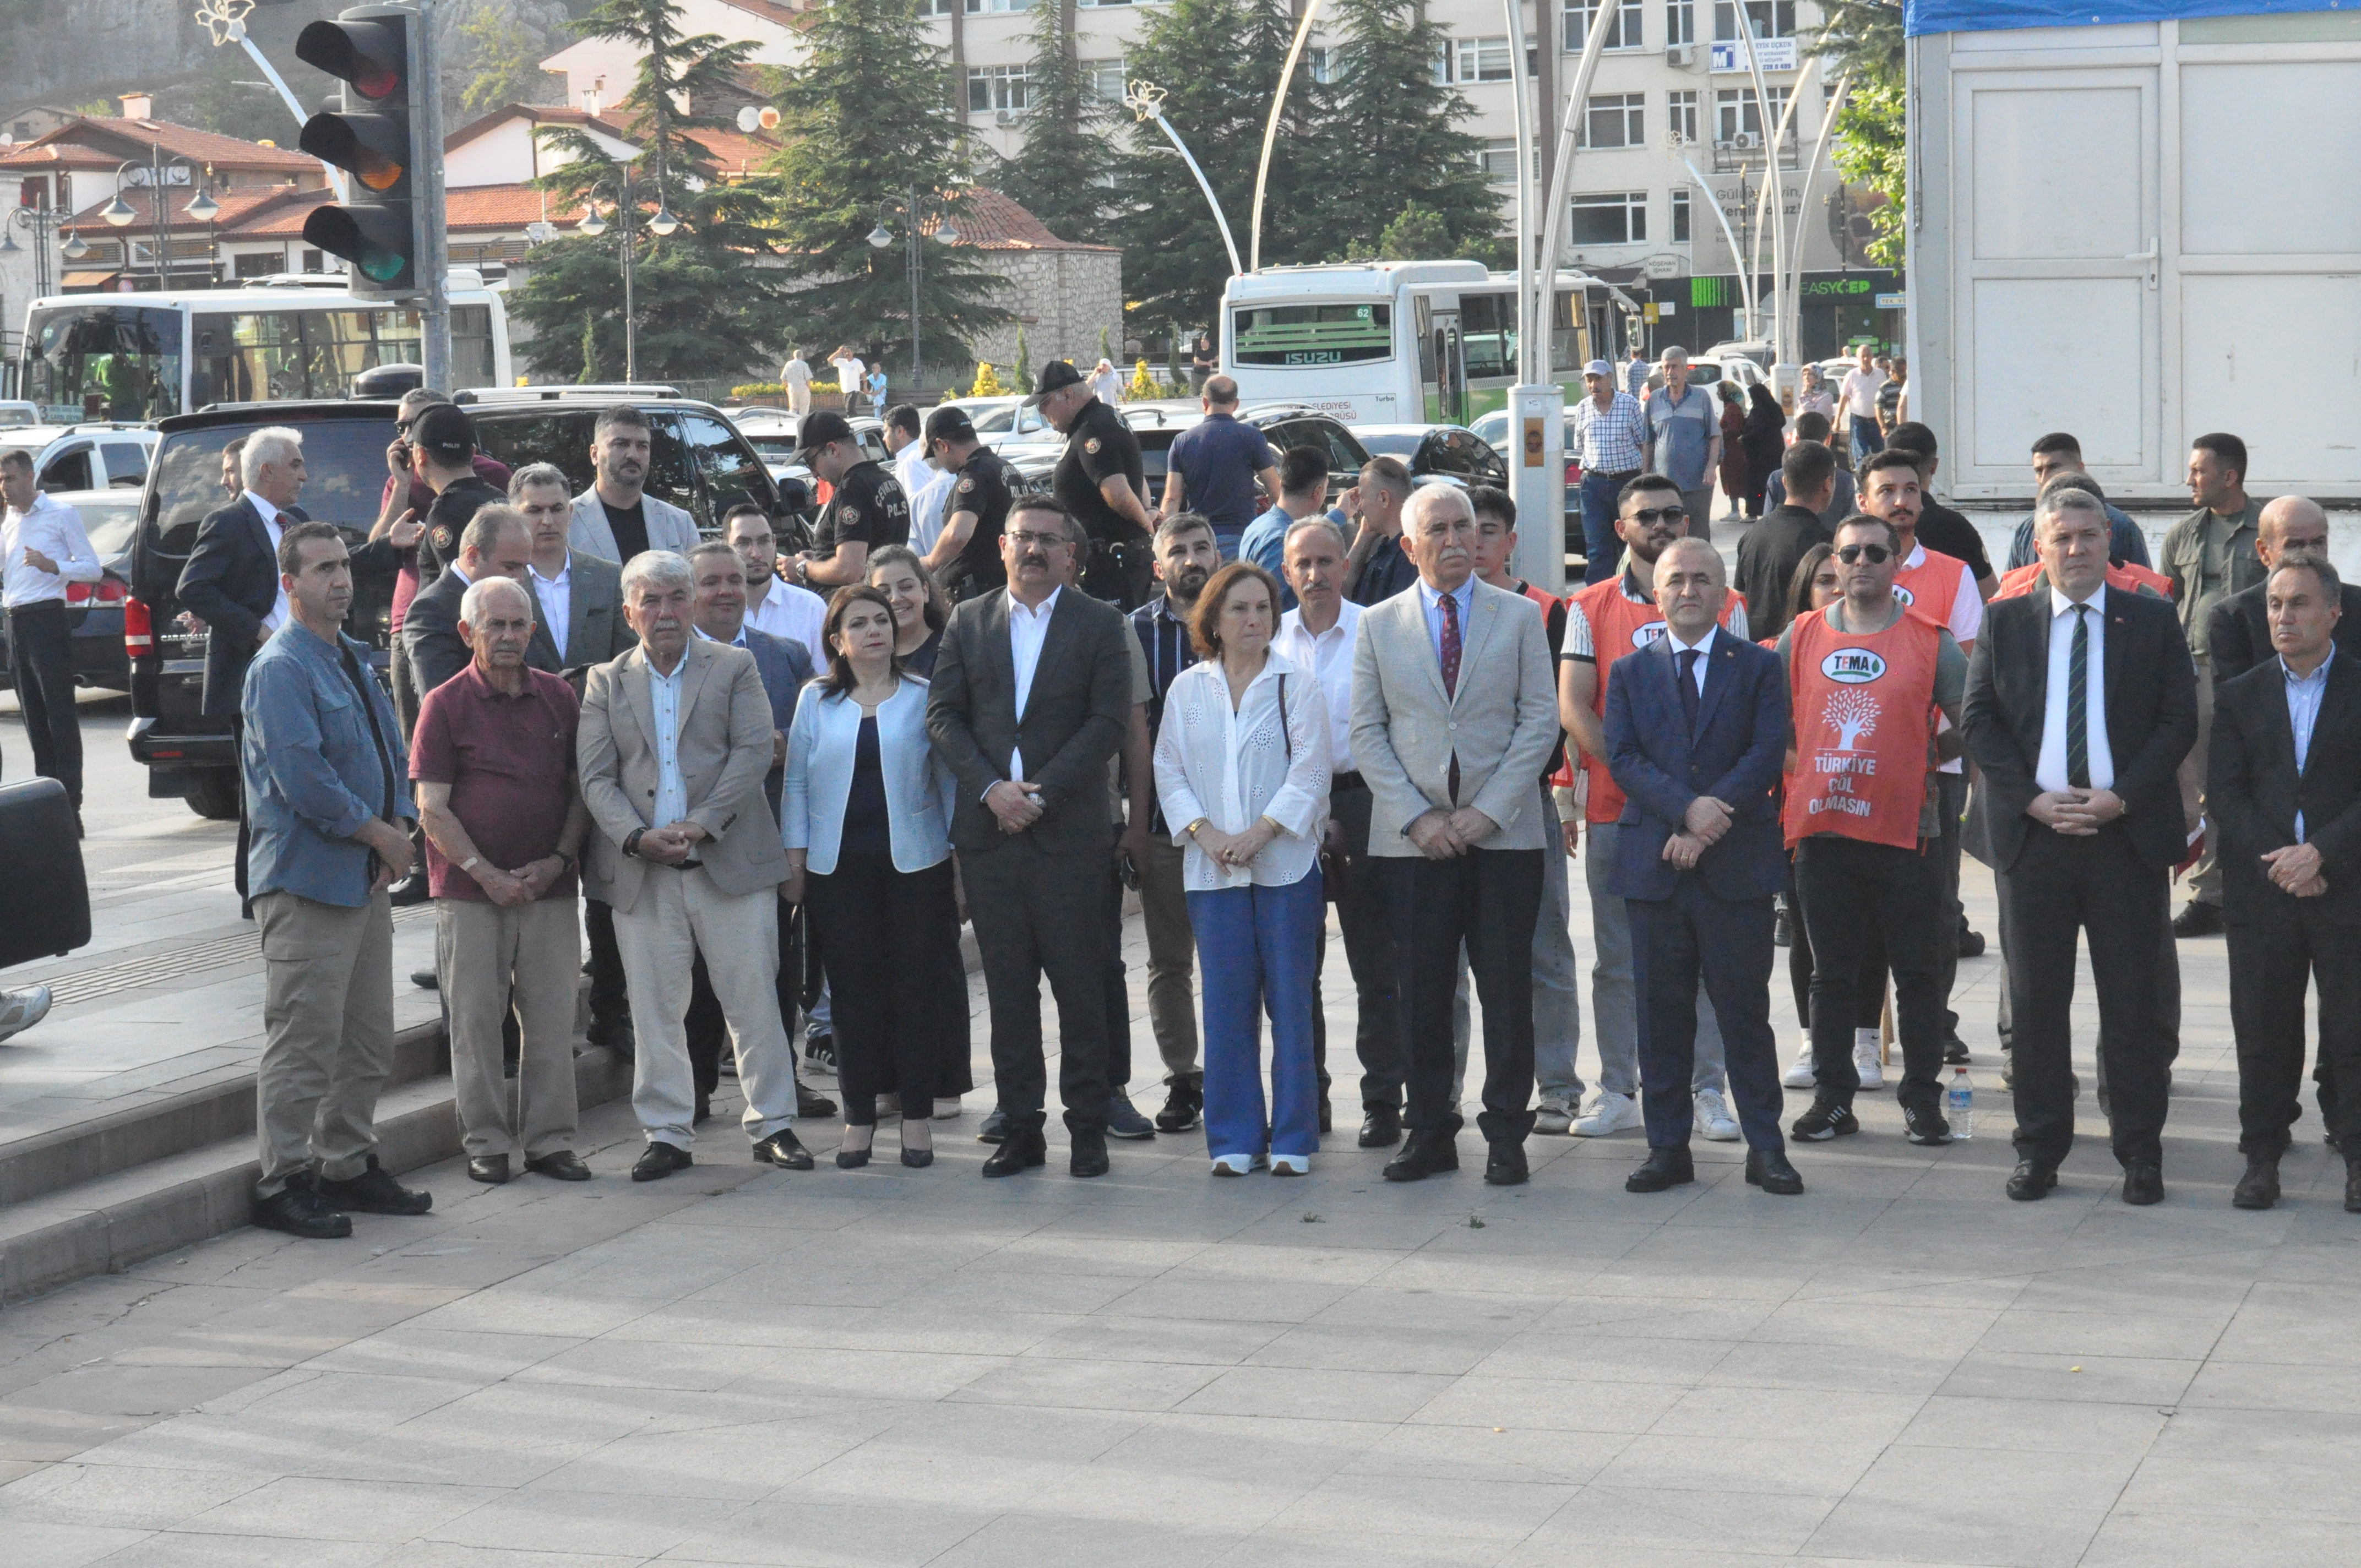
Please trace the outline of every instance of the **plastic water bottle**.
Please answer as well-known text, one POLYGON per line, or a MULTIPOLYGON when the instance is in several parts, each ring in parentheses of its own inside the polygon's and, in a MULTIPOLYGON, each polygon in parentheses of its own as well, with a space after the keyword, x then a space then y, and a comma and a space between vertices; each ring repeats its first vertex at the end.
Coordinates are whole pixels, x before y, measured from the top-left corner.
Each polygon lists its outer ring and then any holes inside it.
POLYGON ((1968 1141, 1972 1137, 1973 1117, 1973 1087, 1966 1067, 1956 1067, 1947 1092, 1947 1115, 1951 1137, 1955 1141, 1968 1141))

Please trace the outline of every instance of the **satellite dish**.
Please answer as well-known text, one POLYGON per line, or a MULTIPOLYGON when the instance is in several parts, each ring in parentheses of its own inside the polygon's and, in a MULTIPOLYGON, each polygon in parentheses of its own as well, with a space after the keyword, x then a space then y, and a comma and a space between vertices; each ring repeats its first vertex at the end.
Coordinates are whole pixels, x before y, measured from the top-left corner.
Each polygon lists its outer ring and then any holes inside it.
POLYGON ((736 117, 736 123, 740 132, 751 134, 759 128, 760 117, 757 109, 752 105, 746 105, 740 110, 736 117))

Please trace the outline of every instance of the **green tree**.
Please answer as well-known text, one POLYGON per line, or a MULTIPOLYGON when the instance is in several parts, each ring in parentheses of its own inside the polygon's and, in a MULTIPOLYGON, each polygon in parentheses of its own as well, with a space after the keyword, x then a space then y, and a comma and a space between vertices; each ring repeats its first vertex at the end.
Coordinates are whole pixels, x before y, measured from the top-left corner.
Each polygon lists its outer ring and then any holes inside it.
POLYGON ((1383 253, 1384 236, 1410 206, 1438 218, 1441 233, 1425 225, 1419 233, 1436 246, 1425 257, 1466 256, 1489 250, 1508 219, 1498 195, 1478 172, 1484 140, 1460 128, 1473 109, 1455 88, 1433 82, 1435 58, 1450 40, 1446 28, 1430 20, 1422 0, 1337 0, 1327 19, 1339 41, 1319 137, 1327 248, 1323 254, 1356 257, 1383 253))
MULTIPOLYGON (((709 148, 696 135, 727 123, 678 107, 718 101, 757 46, 680 31, 681 7, 672 0, 609 0, 575 25, 585 35, 628 41, 642 56, 631 91, 612 110, 641 151, 632 167, 631 236, 639 373, 666 378, 730 377, 768 362, 785 322, 782 272, 763 263, 776 248, 763 225, 767 199, 754 188, 725 181, 709 148), (651 225, 667 217, 680 225, 669 236, 657 236, 651 225)), ((621 173, 606 149, 577 129, 543 131, 544 144, 568 159, 535 183, 548 192, 551 213, 573 216, 596 208, 611 225, 602 236, 572 236, 534 248, 530 280, 511 295, 509 311, 539 338, 556 343, 579 334, 586 373, 594 366, 598 378, 620 378, 626 365, 620 247, 625 243, 618 203, 621 173)))
POLYGON ((511 104, 544 104, 562 100, 562 79, 541 69, 539 61, 551 52, 549 34, 528 20, 522 10, 490 0, 479 0, 457 28, 463 45, 460 62, 466 83, 461 95, 462 108, 473 117, 511 104))
POLYGON ((1809 33, 1806 51, 1821 60, 1823 72, 1851 77, 1848 96, 1836 122, 1832 161, 1849 183, 1867 188, 1885 199, 1868 212, 1876 236, 1866 249, 1871 260, 1895 269, 1903 265, 1907 216, 1906 78, 1903 10, 1897 0, 1822 0, 1822 25, 1809 33))
POLYGON ((1030 36, 1033 56, 1028 69, 1023 149, 993 175, 1000 188, 1062 239, 1102 244, 1110 235, 1114 191, 1104 180, 1114 170, 1115 153, 1109 136, 1110 108, 1094 95, 1093 82, 1076 56, 1072 0, 1043 0, 1035 6, 1030 36))
MULTIPOLYGON (((959 226, 969 172, 945 61, 908 0, 825 0, 804 35, 805 58, 775 78, 785 146, 769 166, 774 220, 785 261, 787 307, 796 335, 804 342, 854 342, 888 365, 907 359, 911 299, 905 243, 873 248, 867 237, 881 221, 900 239, 913 196, 927 210, 929 233, 938 210, 959 226)), ((937 364, 968 360, 974 334, 1011 319, 993 298, 1005 283, 983 267, 973 249, 926 243, 918 305, 925 353, 937 364)))
POLYGON ((1375 258, 1382 260, 1432 259, 1455 255, 1446 223, 1439 214, 1412 203, 1405 205, 1377 238, 1375 258))

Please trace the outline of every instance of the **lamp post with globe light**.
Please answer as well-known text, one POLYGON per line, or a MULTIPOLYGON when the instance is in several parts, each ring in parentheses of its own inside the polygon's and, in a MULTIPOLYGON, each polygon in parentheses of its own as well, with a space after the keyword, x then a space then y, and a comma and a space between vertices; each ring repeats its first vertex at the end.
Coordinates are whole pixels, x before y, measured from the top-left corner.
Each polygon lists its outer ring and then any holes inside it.
POLYGON ((11 230, 22 227, 31 235, 35 274, 34 297, 45 297, 54 292, 49 257, 52 239, 61 226, 66 229, 65 242, 58 248, 66 262, 77 261, 89 254, 90 247, 71 229, 71 214, 64 208, 45 204, 16 207, 10 213, 6 225, 0 226, 0 255, 19 255, 26 247, 18 246, 11 230))
MULTIPOLYGON (((196 193, 182 210, 192 219, 209 225, 219 215, 220 206, 198 181, 201 174, 211 177, 192 160, 180 155, 164 156, 159 145, 152 145, 146 170, 153 232, 152 253, 159 291, 170 287, 170 216, 166 196, 166 171, 185 169, 196 193)), ((139 169, 138 160, 127 160, 117 167, 115 195, 98 215, 111 227, 125 230, 137 220, 137 211, 124 200, 123 192, 129 183, 126 172, 139 169)), ((209 282, 214 268, 210 226, 208 230, 207 266, 209 282)), ((125 271, 130 271, 130 258, 126 248, 125 271)))
MULTIPOLYGON (((949 205, 939 197, 922 198, 914 188, 904 200, 881 203, 879 223, 865 237, 871 247, 883 251, 893 244, 895 236, 884 219, 889 212, 896 212, 904 217, 906 232, 906 269, 910 285, 911 397, 917 396, 920 379, 920 305, 923 262, 922 239, 926 217, 930 209, 936 220, 934 237, 944 246, 957 245, 961 237, 949 216, 949 205)), ((849 408, 852 389, 847 389, 849 408)))
MULTIPOLYGON (((616 214, 620 222, 620 269, 624 293, 625 381, 636 381, 636 332, 632 221, 634 209, 632 161, 619 161, 616 214)), ((586 195, 585 213, 577 226, 579 233, 594 239, 605 233, 609 225, 598 214, 595 199, 606 181, 596 182, 586 195)), ((661 238, 677 231, 682 225, 663 202, 660 194, 658 211, 645 221, 648 230, 661 238)))

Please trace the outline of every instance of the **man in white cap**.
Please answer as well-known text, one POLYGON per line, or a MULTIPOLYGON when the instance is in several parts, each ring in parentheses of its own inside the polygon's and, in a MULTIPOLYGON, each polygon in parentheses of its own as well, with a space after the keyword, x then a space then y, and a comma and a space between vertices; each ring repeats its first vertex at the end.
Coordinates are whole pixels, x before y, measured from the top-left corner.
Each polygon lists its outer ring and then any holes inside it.
POLYGON ((1615 527, 1620 488, 1642 468, 1647 429, 1640 403, 1631 393, 1618 389, 1612 366, 1603 358, 1591 360, 1585 367, 1584 379, 1587 394, 1569 413, 1568 451, 1579 461, 1583 472, 1580 491, 1585 543, 1586 583, 1598 583, 1613 575, 1621 546, 1615 527))

